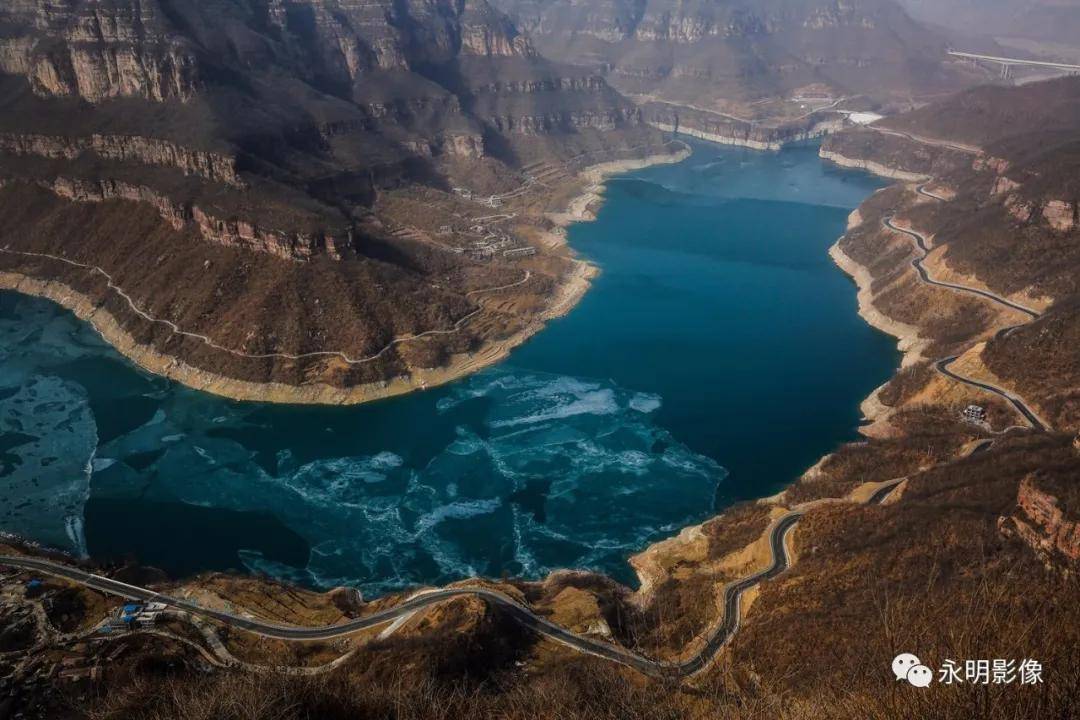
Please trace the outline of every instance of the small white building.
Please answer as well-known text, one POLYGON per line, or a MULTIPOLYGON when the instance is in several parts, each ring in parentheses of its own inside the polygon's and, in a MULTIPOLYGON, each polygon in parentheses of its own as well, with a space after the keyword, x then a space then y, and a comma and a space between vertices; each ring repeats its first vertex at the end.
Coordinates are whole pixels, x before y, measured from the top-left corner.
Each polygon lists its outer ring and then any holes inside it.
POLYGON ((966 407, 962 413, 964 420, 974 423, 985 423, 987 415, 984 407, 972 404, 966 407))

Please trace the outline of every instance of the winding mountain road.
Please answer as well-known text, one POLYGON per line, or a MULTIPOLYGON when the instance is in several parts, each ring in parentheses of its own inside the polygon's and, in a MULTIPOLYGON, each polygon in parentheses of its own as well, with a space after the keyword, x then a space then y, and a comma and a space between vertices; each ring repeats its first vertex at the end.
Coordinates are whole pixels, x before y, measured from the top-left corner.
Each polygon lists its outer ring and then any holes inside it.
POLYGON ((892 231, 906 235, 914 239, 917 247, 922 252, 922 256, 915 259, 911 263, 918 273, 922 281, 929 284, 979 296, 990 300, 1025 314, 1034 319, 1040 318, 1040 313, 1036 311, 989 291, 962 285, 934 280, 923 265, 924 260, 928 257, 930 250, 926 243, 926 237, 916 231, 901 227, 895 224, 893 215, 883 219, 884 225, 892 231))
POLYGON ((948 202, 948 198, 928 191, 925 184, 921 184, 916 187, 916 193, 923 196, 937 201, 948 202))
MULTIPOLYGON (((289 641, 311 641, 338 638, 389 623, 422 609, 459 597, 477 597, 504 610, 524 627, 573 649, 618 663, 653 677, 676 680, 692 676, 709 666, 720 650, 739 629, 741 618, 741 598, 746 591, 783 573, 791 564, 786 545, 787 538, 803 516, 805 510, 795 508, 776 519, 768 531, 772 557, 769 566, 753 574, 729 583, 723 590, 724 614, 717 625, 709 631, 703 646, 689 658, 680 662, 666 662, 650 658, 618 645, 574 632, 552 622, 505 593, 483 587, 465 587, 423 591, 392 607, 346 623, 321 627, 303 627, 278 624, 243 615, 205 607, 191 601, 174 597, 84 571, 58 562, 25 556, 0 556, 0 565, 39 573, 68 580, 101 592, 140 602, 160 602, 194 616, 215 621, 229 627, 266 637, 289 641)), ((896 480, 878 490, 866 504, 880 504, 902 480, 896 480)))
MULTIPOLYGON (((723 589, 723 614, 718 623, 709 631, 701 648, 682 662, 667 662, 650 658, 625 647, 574 632, 552 622, 505 593, 485 587, 462 587, 421 591, 395 606, 343 624, 319 627, 306 627, 278 624, 245 615, 204 607, 196 603, 111 579, 54 561, 24 556, 0 556, 0 565, 62 578, 105 593, 140 602, 159 602, 197 617, 217 622, 229 627, 266 637, 289 641, 311 641, 333 639, 394 622, 418 611, 455 598, 475 597, 501 608, 524 627, 574 650, 606 659, 634 669, 649 676, 671 680, 687 678, 707 668, 741 626, 741 597, 749 590, 783 573, 792 563, 785 543, 810 504, 796 507, 776 519, 768 530, 771 558, 769 566, 746 577, 730 582, 723 589)), ((1038 312, 988 291, 934 280, 922 265, 929 253, 925 237, 918 232, 897 226, 890 215, 882 220, 888 229, 911 237, 922 254, 911 263, 924 283, 980 296, 1035 318, 1040 316, 1038 312)), ((1039 431, 1047 427, 1021 399, 1001 388, 960 376, 949 369, 955 356, 936 361, 935 367, 941 373, 958 381, 1004 397, 1039 431)), ((902 478, 888 483, 874 492, 866 504, 879 505, 903 482, 902 478)), ((921 194, 940 200, 945 199, 927 192, 920 186, 921 194)), ((989 444, 977 446, 974 452, 983 451, 989 444)))
MULTIPOLYGON (((922 255, 910 261, 921 281, 927 284, 973 295, 986 299, 1029 316, 1033 320, 1042 316, 1039 312, 1008 299, 990 291, 933 279, 923 265, 930 252, 925 236, 917 231, 895 225, 894 216, 887 216, 881 221, 887 229, 910 237, 922 255)), ((1038 416, 1023 399, 1007 390, 992 384, 964 377, 948 368, 959 356, 952 356, 935 361, 934 368, 943 375, 959 382, 1002 397, 1012 405, 1030 425, 1034 429, 1041 432, 1049 429, 1049 425, 1038 416)), ((925 191, 924 185, 920 185, 915 190, 925 196, 944 201, 944 199, 925 191)), ((1007 334, 1021 326, 1011 326, 996 333, 999 337, 1007 334)))
POLYGON ((971 155, 979 155, 983 154, 983 150, 979 147, 950 142, 950 141, 920 136, 903 131, 886 128, 875 124, 866 126, 872 130, 884 134, 903 138, 919 144, 935 147, 940 147, 971 155))
MULTIPOLYGON (((456 334, 470 320, 485 309, 482 305, 460 318, 447 329, 435 329, 393 338, 383 348, 371 355, 359 358, 353 358, 343 351, 330 350, 293 354, 282 352, 260 353, 249 353, 222 345, 205 335, 185 330, 170 320, 155 317, 144 310, 116 283, 111 275, 101 267, 72 260, 61 256, 45 253, 13 250, 9 248, 0 248, 0 252, 19 256, 39 258, 61 262, 102 276, 106 281, 106 286, 124 300, 131 310, 148 322, 166 326, 176 335, 197 340, 214 349, 247 359, 285 359, 294 361, 317 357, 337 357, 349 365, 361 365, 377 360, 398 344, 428 337, 456 334)), ((525 269, 522 279, 508 284, 466 292, 465 297, 508 289, 522 285, 531 279, 531 271, 525 269)), ((101 334, 101 330, 89 319, 90 324, 101 334)))
POLYGON ((957 359, 957 355, 935 361, 935 370, 952 379, 1000 396, 1009 402, 1025 419, 1033 429, 1044 433, 1048 428, 1047 424, 1036 415, 1022 399, 1003 388, 987 383, 963 377, 950 370, 948 366, 957 359))

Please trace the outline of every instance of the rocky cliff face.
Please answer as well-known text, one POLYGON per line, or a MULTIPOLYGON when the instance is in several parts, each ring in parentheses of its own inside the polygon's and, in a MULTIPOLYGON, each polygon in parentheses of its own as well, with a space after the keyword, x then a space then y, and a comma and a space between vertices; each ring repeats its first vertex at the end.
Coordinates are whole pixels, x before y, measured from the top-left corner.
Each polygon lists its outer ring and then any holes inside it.
POLYGON ((69 137, 32 134, 0 133, 0 152, 15 155, 30 155, 56 159, 73 160, 87 153, 92 153, 104 159, 125 162, 133 162, 170 167, 181 170, 185 175, 194 175, 213 181, 240 187, 245 186, 237 171, 235 158, 221 154, 194 150, 161 139, 131 136, 94 134, 82 137, 69 137))
POLYGON ((47 96, 74 96, 94 103, 113 97, 134 97, 162 102, 173 99, 188 101, 195 95, 198 85, 197 66, 193 56, 180 46, 140 46, 133 44, 117 47, 112 42, 102 41, 107 47, 71 45, 33 54, 28 74, 35 93, 47 96))
POLYGON ((58 175, 89 189, 86 197, 123 197, 152 204, 164 217, 196 223, 206 239, 302 259, 336 245, 332 236, 308 235, 311 226, 345 227, 385 189, 413 182, 459 185, 461 181, 438 177, 442 169, 472 162, 516 162, 515 146, 537 136, 574 135, 575 152, 589 149, 590 137, 638 125, 637 111, 593 72, 545 61, 508 18, 483 0, 223 0, 211 3, 186 0, 13 0, 0 7, 0 80, 8 90, 0 120, 0 157, 19 158, 5 168, 12 177, 51 184, 58 175), (156 168, 177 170, 184 176, 237 189, 258 187, 247 200, 199 216, 197 209, 215 207, 211 185, 195 189, 156 168), (318 222, 292 220, 282 211, 268 222, 259 203, 290 204, 284 197, 296 192, 309 196, 304 213, 324 216, 318 222))
POLYGON ((20 28, 23 34, 0 41, 0 67, 4 72, 25 75, 36 93, 45 96, 71 96, 94 102, 115 97, 132 97, 161 102, 174 99, 187 102, 195 95, 200 84, 198 64, 191 44, 176 33, 156 0, 87 0, 62 7, 25 0, 19 0, 0 10, 0 24, 20 28))
MULTIPOLYGON (((1022 223, 1043 223, 1057 233, 1068 233, 1077 228, 1080 209, 1077 202, 1047 196, 1047 192, 1060 192, 1063 188, 1046 188, 1044 183, 1037 183, 1044 188, 1032 188, 1006 174, 1014 167, 1007 159, 990 156, 977 158, 972 164, 973 171, 994 175, 990 192, 991 199, 1004 205, 1014 219, 1022 223)), ((1015 169, 1018 177, 1035 174, 1031 169, 1023 166, 1015 169)))
POLYGON ((1054 199, 1045 203, 1042 208, 1042 216, 1053 229, 1059 232, 1069 232, 1076 228, 1078 223, 1078 208, 1076 204, 1063 200, 1054 199))
POLYGON ((359 82, 362 75, 378 71, 411 71, 420 66, 446 62, 461 54, 489 57, 534 55, 529 44, 504 17, 498 15, 483 0, 422 2, 418 1, 358 3, 347 0, 254 0, 247 9, 244 2, 198 8, 196 4, 163 7, 158 0, 79 0, 59 11, 49 3, 21 0, 0 11, 0 23, 19 30, 18 34, 0 40, 0 70, 27 76, 36 93, 47 96, 75 96, 95 103, 111 97, 134 97, 155 101, 190 100, 202 86, 203 65, 212 70, 221 65, 221 43, 244 65, 265 61, 268 53, 321 83, 351 84, 359 82), (252 20, 265 22, 281 40, 277 48, 269 48, 238 31, 252 20))
POLYGON ((815 113, 803 119, 777 125, 765 125, 747 122, 705 111, 664 103, 653 102, 643 106, 643 116, 646 123, 665 132, 679 133, 715 142, 764 150, 778 150, 786 144, 821 137, 844 127, 844 116, 829 112, 815 113))
POLYGON ((553 304, 566 308, 587 286, 577 263, 555 246, 524 247, 551 227, 546 214, 575 181, 570 163, 632 159, 665 151, 662 136, 641 124, 638 110, 593 70, 546 60, 506 16, 481 0, 5 0, 0 5, 0 197, 5 271, 29 292, 45 294, 89 316, 118 297, 135 298, 111 308, 109 340, 152 370, 231 397, 356 402, 441 382, 494 361, 541 327, 553 304), (513 221, 485 236, 526 251, 511 256, 465 252, 479 243, 469 218, 493 215, 473 198, 501 196, 513 221), (529 182, 524 166, 549 169, 547 184, 529 182), (108 284, 84 267, 97 267, 114 279, 108 284))
POLYGON ((915 23, 892 0, 800 0, 796 2, 777 0, 616 0, 598 5, 567 0, 495 0, 532 38, 543 54, 603 69, 617 88, 667 101, 705 106, 715 99, 736 99, 781 94, 812 83, 827 83, 837 92, 863 92, 885 98, 895 92, 923 92, 955 81, 942 66, 944 41, 933 32, 915 23))
POLYGON ((59 177, 50 182, 37 183, 62 198, 82 203, 98 203, 112 201, 136 202, 153 206, 167 223, 176 230, 194 228, 205 241, 228 247, 236 247, 269 254, 289 260, 304 260, 324 251, 336 260, 355 249, 353 230, 346 230, 337 234, 320 231, 283 231, 263 227, 251 220, 219 217, 197 205, 179 203, 149 187, 112 180, 90 181, 72 178, 59 177))
MULTIPOLYGON (((829 138, 823 145, 821 156, 847 166, 864 168, 879 174, 912 181, 931 177, 954 176, 953 185, 961 181, 974 188, 977 202, 984 206, 992 204, 1004 208, 1012 220, 1021 225, 1064 234, 1072 233, 1080 224, 1080 205, 1074 197, 1080 192, 1073 170, 1080 162, 1069 136, 1060 147, 1054 147, 1043 137, 1003 140, 995 135, 1009 132, 1005 124, 988 117, 980 105, 968 106, 969 117, 964 119, 960 111, 949 120, 951 126, 947 129, 930 109, 910 114, 930 120, 926 125, 911 122, 910 115, 888 120, 930 142, 920 142, 884 127, 885 133, 869 129, 852 129, 829 138), (945 143, 963 143, 961 138, 983 136, 986 148, 950 148, 945 143)), ((1080 93, 1080 84, 1069 80, 1062 85, 1067 97, 1080 93)), ((1010 115, 1009 103, 1002 103, 1001 114, 1010 115)), ((1017 88, 1018 93, 1028 93, 1028 88, 1017 88)))
POLYGON ((1066 513, 1059 498, 1041 487, 1036 477, 1028 476, 1021 482, 1017 498, 1018 512, 1007 518, 1003 518, 999 525, 1006 534, 1014 533, 1027 543, 1040 555, 1050 559, 1061 556, 1071 563, 1080 562, 1080 519, 1066 513))

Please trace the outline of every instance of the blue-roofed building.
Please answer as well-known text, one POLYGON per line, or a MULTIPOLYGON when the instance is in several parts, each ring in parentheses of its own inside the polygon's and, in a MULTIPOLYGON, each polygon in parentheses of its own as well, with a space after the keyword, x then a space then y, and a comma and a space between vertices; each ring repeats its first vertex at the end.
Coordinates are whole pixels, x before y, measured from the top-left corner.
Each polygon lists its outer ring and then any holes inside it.
POLYGON ((136 619, 143 609, 142 605, 136 604, 127 604, 123 606, 120 615, 120 620, 124 623, 130 625, 134 623, 136 619))
POLYGON ((44 589, 44 584, 42 580, 38 578, 32 578, 25 584, 25 593, 28 598, 33 598, 38 596, 44 589))

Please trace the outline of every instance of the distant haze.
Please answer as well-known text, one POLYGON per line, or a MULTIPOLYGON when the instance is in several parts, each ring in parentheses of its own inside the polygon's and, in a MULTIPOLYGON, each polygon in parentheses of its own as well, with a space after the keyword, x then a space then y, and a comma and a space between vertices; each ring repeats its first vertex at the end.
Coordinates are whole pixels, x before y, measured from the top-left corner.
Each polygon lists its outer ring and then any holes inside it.
POLYGON ((973 34, 983 34, 1080 46, 1080 0, 899 0, 916 19, 973 34))

